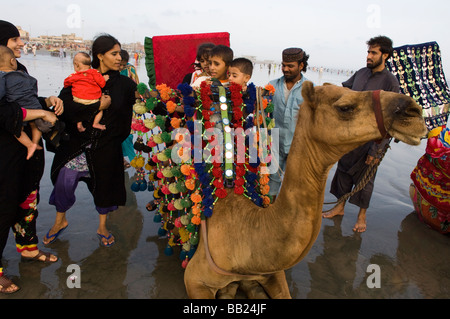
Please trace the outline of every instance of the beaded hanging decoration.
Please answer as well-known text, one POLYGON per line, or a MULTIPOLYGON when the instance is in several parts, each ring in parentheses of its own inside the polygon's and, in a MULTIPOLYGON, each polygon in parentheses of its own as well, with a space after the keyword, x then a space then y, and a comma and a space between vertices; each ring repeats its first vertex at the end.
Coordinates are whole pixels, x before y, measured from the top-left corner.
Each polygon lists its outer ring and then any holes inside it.
POLYGON ((425 44, 409 45, 395 48, 392 56, 387 62, 387 67, 399 80, 401 92, 406 95, 411 96, 423 109, 423 115, 427 126, 429 130, 446 124, 449 113, 450 91, 443 72, 441 56, 439 45, 435 42, 423 43, 425 44))
POLYGON ((268 84, 262 91, 261 107, 257 109, 257 88, 251 83, 243 94, 241 86, 233 83, 227 88, 219 84, 203 82, 197 92, 187 84, 180 84, 175 91, 163 84, 156 87, 157 97, 147 97, 148 87, 142 83, 138 85, 138 91, 141 95, 134 106, 134 115, 132 128, 136 136, 135 148, 138 156, 130 163, 136 170, 136 179, 130 188, 134 191, 152 191, 155 199, 159 200, 159 206, 153 220, 161 225, 157 235, 169 238, 164 254, 172 256, 174 246, 181 246, 180 257, 183 267, 186 267, 198 244, 200 223, 204 219, 212 216, 215 203, 232 192, 246 197, 259 206, 265 206, 270 203, 268 182, 269 178, 263 169, 267 165, 266 160, 262 161, 262 154, 270 154, 270 143, 261 141, 260 128, 267 128, 267 134, 270 139, 270 131, 274 126, 272 97, 274 93, 274 87, 268 84), (166 114, 154 115, 154 108, 163 105, 166 114))

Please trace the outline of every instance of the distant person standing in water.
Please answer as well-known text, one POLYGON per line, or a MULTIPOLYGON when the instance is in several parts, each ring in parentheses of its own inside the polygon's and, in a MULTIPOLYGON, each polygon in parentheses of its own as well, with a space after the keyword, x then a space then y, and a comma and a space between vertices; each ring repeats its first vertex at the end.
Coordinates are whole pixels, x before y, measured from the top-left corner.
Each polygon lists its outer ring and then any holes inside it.
MULTIPOLYGON (((398 93, 400 89, 399 83, 395 76, 387 70, 385 64, 393 52, 393 45, 392 40, 384 36, 381 36, 370 39, 367 43, 368 47, 367 66, 359 70, 348 80, 341 85, 356 91, 370 91, 381 90, 394 92, 398 93)), ((385 137, 380 141, 372 141, 365 144, 345 155, 340 159, 333 179, 330 192, 338 198, 338 199, 350 192, 354 186, 359 184, 366 170, 371 163, 376 164, 380 159, 382 151, 391 140, 385 137)), ((353 229, 356 232, 364 232, 366 229, 366 212, 368 208, 373 191, 375 174, 363 189, 350 197, 349 202, 360 207, 356 223, 353 229)), ((345 201, 332 209, 322 214, 323 218, 331 218, 337 215, 344 215, 344 211, 345 201)))

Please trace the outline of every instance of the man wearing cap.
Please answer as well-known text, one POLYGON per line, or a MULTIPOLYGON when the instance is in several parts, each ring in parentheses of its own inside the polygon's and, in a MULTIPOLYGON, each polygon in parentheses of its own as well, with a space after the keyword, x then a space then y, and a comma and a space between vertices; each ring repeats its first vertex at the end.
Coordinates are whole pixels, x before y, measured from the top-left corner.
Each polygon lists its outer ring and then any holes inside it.
MULTIPOLYGON (((380 36, 370 39, 367 43, 368 47, 367 66, 359 70, 348 80, 341 84, 355 91, 372 91, 381 90, 399 93, 400 89, 399 83, 395 76, 386 69, 385 64, 393 52, 393 45, 392 40, 384 36, 380 36)), ((362 179, 369 165, 379 164, 378 163, 383 150, 390 141, 386 136, 382 140, 377 142, 371 141, 357 148, 344 156, 339 160, 335 175, 332 181, 330 192, 339 199, 346 194, 351 192, 353 186, 358 185, 362 179)), ((360 208, 356 223, 353 229, 356 232, 364 232, 366 229, 366 211, 369 205, 373 190, 375 177, 375 174, 368 182, 363 189, 357 192, 350 197, 349 202, 360 208)), ((331 218, 337 215, 344 215, 344 211, 345 201, 332 209, 322 214, 323 218, 331 218)))
MULTIPOLYGON (((279 145, 278 150, 274 149, 273 151, 278 152, 278 163, 274 161, 272 165, 279 165, 279 170, 275 173, 270 175, 270 179, 269 183, 270 189, 269 195, 273 196, 273 201, 279 192, 282 180, 282 175, 285 169, 287 157, 290 149, 298 117, 300 106, 303 102, 303 98, 301 92, 303 83, 306 79, 302 74, 307 68, 309 56, 300 48, 286 48, 282 54, 282 68, 283 76, 270 82, 274 87, 276 91, 273 97, 274 109, 273 114, 275 121, 275 126, 279 131, 278 141, 279 145)), ((275 154, 274 158, 277 158, 275 154)))

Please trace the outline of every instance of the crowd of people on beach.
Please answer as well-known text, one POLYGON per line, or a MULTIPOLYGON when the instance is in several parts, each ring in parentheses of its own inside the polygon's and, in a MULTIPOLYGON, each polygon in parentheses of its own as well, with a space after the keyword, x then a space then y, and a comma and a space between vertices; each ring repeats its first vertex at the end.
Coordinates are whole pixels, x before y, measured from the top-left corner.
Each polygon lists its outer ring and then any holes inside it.
MULTIPOLYGON (((16 27, 8 21, 0 21, 0 134, 0 147, 3 152, 0 162, 2 174, 0 180, 0 292, 7 294, 16 292, 20 288, 6 276, 1 263, 1 258, 11 228, 14 233, 17 251, 21 254, 22 260, 51 263, 56 262, 58 257, 40 249, 36 232, 39 201, 39 185, 44 169, 44 139, 46 149, 55 153, 51 168, 51 180, 54 187, 48 202, 55 206, 56 214, 54 224, 41 241, 47 246, 57 240, 69 224, 66 218, 67 211, 76 203, 75 191, 80 180, 86 182, 93 198, 99 218, 97 233, 100 245, 106 247, 113 245, 116 239, 106 227, 107 214, 126 204, 126 194, 124 170, 135 156, 131 126, 139 79, 133 66, 128 63, 129 55, 122 49, 119 41, 111 35, 104 34, 97 37, 92 44, 92 54, 78 53, 73 57, 74 73, 68 76, 58 97, 52 96, 44 98, 37 95, 37 84, 24 65, 19 62, 24 44, 16 27)), ((275 126, 280 132, 279 167, 284 171, 294 133, 295 125, 303 98, 301 92, 303 83, 307 80, 303 73, 307 71, 309 55, 301 48, 286 48, 282 53, 281 69, 283 76, 269 83, 276 89, 273 97, 275 126)), ((194 88, 200 87, 203 82, 224 86, 236 83, 245 91, 252 75, 253 63, 246 58, 234 58, 232 49, 226 46, 206 43, 198 47, 194 71, 185 76, 183 82, 194 88)), ((385 37, 377 37, 368 42, 369 50, 367 67, 353 74, 343 85, 358 91, 380 89, 398 92, 398 82, 384 67, 392 49, 392 41, 385 37)), ((364 166, 377 158, 377 150, 384 145, 370 143, 358 149, 339 162, 331 193, 339 197, 348 192, 359 179, 364 166)), ((373 179, 368 187, 349 201, 361 208, 354 230, 361 233, 366 230, 365 212, 368 207, 373 187, 373 179)), ((272 174, 269 181, 271 202, 275 201, 283 179, 282 174, 272 174)), ((344 204, 334 210, 323 214, 324 218, 343 215, 344 204)), ((155 200, 147 204, 147 210, 154 210, 159 202, 155 200)))

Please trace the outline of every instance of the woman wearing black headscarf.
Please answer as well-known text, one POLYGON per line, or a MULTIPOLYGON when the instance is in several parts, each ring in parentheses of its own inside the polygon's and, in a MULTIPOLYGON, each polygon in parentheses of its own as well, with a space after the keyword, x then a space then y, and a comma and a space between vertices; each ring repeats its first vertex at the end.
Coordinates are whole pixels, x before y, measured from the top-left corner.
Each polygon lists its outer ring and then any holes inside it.
MULTIPOLYGON (((36 233, 36 220, 38 216, 37 205, 39 201, 39 185, 44 169, 44 150, 38 150, 30 159, 26 161, 26 148, 15 139, 20 133, 24 122, 40 118, 44 118, 55 124, 56 118, 55 114, 60 114, 63 110, 63 105, 60 99, 54 96, 47 98, 39 98, 44 110, 23 110, 15 103, 8 103, 5 98, 0 101, 0 148, 1 152, 0 161, 0 293, 11 293, 17 291, 18 287, 11 282, 3 273, 1 258, 7 241, 9 230, 12 226, 15 237, 16 247, 21 254, 23 259, 55 262, 58 258, 51 254, 40 251, 37 246, 38 240, 36 233), (54 113, 47 110, 49 106, 54 106, 54 113)), ((24 45, 20 38, 19 32, 15 26, 8 22, 0 20, 0 44, 8 47, 14 52, 16 59, 21 56, 21 49, 24 45)), ((18 70, 27 72, 26 67, 17 61, 18 70)), ((24 131, 31 137, 29 126, 25 126, 24 131)))
POLYGON ((106 227, 107 214, 121 206, 125 205, 126 199, 126 193, 123 163, 122 142, 128 137, 130 129, 132 116, 132 107, 135 102, 136 83, 126 76, 120 75, 119 70, 121 59, 120 53, 121 47, 117 39, 109 35, 101 35, 94 40, 92 48, 92 66, 104 75, 109 75, 109 79, 103 89, 104 94, 98 103, 83 105, 74 102, 70 87, 62 89, 60 96, 65 106, 65 112, 61 118, 66 124, 66 131, 70 136, 69 141, 62 141, 59 147, 56 151, 51 171, 51 178, 54 185, 54 189, 50 197, 50 204, 55 205, 57 213, 54 225, 43 239, 45 244, 52 243, 68 225, 66 213, 75 202, 75 190, 79 180, 85 181, 93 196, 95 205, 99 216, 99 225, 97 231, 102 246, 110 246, 115 243, 115 238, 106 227), (100 109, 104 109, 101 123, 107 127, 104 131, 92 127, 92 121, 100 109), (75 124, 81 120, 87 130, 80 133, 75 124))

